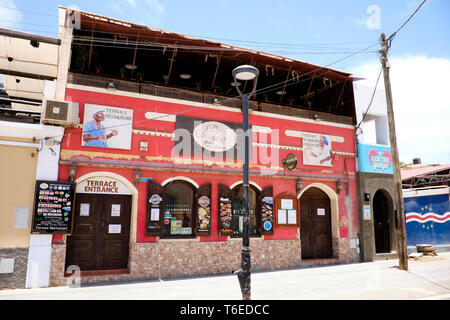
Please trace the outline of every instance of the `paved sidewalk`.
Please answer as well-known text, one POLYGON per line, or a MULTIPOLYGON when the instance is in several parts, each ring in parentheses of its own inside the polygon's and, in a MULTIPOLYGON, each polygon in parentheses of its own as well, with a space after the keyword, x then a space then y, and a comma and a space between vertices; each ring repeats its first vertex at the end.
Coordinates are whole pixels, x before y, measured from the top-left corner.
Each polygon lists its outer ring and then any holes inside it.
MULTIPOLYGON (((398 269, 398 260, 388 260, 364 263, 295 269, 269 272, 258 272, 252 274, 252 300, 351 300, 355 299, 370 300, 388 300, 439 299, 450 300, 450 253, 441 253, 435 257, 423 257, 417 260, 409 259, 409 271, 402 271, 398 269)), ((171 280, 83 286, 78 288, 64 287, 30 289, 0 290, 0 300, 38 299, 43 300, 57 299, 62 300, 100 300, 222 300, 241 300, 241 294, 237 276, 233 275, 222 275, 205 277, 171 280)))

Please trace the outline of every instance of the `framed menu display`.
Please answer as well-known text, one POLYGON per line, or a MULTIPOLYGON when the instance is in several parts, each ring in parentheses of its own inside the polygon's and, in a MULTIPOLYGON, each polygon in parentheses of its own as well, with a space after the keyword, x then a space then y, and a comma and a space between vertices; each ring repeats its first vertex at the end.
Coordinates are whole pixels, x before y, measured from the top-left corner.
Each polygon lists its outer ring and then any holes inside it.
POLYGON ((219 200, 218 198, 219 204, 219 234, 222 236, 228 236, 232 235, 233 231, 232 226, 232 197, 231 190, 225 185, 219 183, 219 200))
POLYGON ((272 235, 274 231, 274 227, 273 198, 273 188, 274 187, 270 186, 265 188, 261 191, 260 197, 261 219, 261 235, 272 235))
POLYGON ((32 233, 59 234, 70 234, 72 231, 73 211, 74 205, 75 183, 38 180, 36 181, 35 196, 32 227, 32 233))
POLYGON ((196 194, 197 208, 197 225, 196 223, 197 231, 197 235, 202 236, 209 236, 211 233, 211 198, 212 184, 208 183, 199 187, 196 194))
POLYGON ((274 211, 277 215, 275 220, 277 227, 286 228, 296 228, 300 226, 299 219, 298 200, 293 194, 285 193, 278 196, 275 201, 274 207, 274 211))

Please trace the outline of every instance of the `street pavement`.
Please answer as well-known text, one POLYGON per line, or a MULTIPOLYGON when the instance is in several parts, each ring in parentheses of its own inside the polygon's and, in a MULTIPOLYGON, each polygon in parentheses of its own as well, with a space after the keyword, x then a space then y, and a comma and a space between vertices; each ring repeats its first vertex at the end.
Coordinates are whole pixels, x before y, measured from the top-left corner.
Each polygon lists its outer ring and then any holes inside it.
MULTIPOLYGON (((398 260, 387 260, 364 263, 302 268, 268 272, 253 272, 251 279, 251 290, 252 300, 441 300, 450 300, 450 253, 446 252, 434 257, 422 257, 416 260, 409 258, 409 271, 403 271, 398 269, 398 260)), ((0 290, 0 300, 189 300, 241 300, 242 296, 236 274, 226 275, 140 282, 100 285, 83 285, 79 287, 63 287, 5 290, 0 290)))

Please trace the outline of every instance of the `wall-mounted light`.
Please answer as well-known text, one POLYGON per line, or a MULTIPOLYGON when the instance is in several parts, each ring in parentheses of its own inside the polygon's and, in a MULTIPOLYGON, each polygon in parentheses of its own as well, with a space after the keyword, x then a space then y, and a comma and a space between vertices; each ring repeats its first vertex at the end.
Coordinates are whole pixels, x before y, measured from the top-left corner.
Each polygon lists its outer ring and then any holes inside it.
POLYGON ((342 181, 340 178, 336 183, 336 190, 338 195, 341 191, 343 187, 342 182, 342 181))
POLYGON ((304 183, 302 179, 298 179, 296 183, 296 192, 297 194, 303 189, 304 183))
POLYGON ((72 163, 69 168, 69 177, 71 182, 75 181, 74 180, 74 178, 76 174, 77 168, 75 164, 76 163, 72 163))
POLYGON ((141 172, 139 168, 137 168, 134 172, 134 185, 137 187, 139 183, 141 176, 141 172))

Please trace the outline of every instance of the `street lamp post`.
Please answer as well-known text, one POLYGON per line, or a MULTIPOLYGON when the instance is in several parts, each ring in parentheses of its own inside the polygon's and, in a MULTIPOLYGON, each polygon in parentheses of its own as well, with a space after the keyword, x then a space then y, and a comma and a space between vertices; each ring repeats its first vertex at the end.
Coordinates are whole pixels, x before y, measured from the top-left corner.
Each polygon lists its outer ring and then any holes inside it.
POLYGON ((257 83, 257 78, 259 74, 259 70, 253 66, 247 65, 243 65, 236 68, 232 71, 235 87, 243 101, 243 119, 244 141, 244 153, 243 176, 243 208, 244 212, 243 229, 242 238, 243 236, 243 245, 241 255, 241 268, 237 272, 243 298, 243 300, 251 300, 251 264, 249 236, 249 134, 249 110, 248 101, 249 97, 255 92, 257 83), (247 94, 243 94, 239 88, 237 83, 237 79, 243 81, 253 80, 253 88, 251 92, 247 94))

